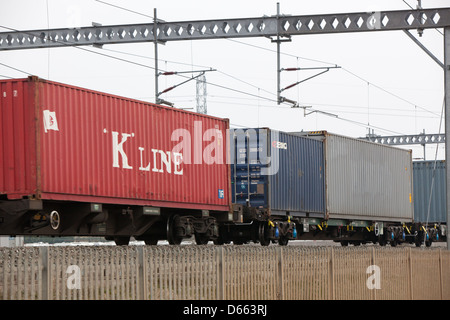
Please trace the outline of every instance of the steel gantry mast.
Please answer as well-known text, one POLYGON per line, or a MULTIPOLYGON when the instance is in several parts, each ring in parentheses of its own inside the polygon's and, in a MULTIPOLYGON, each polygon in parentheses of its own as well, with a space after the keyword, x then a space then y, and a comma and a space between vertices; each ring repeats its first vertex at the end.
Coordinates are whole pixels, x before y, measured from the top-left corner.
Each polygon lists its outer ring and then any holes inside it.
MULTIPOLYGON (((109 44, 148 42, 155 42, 155 53, 157 53, 157 44, 173 41, 191 40, 260 37, 274 38, 278 47, 282 41, 296 35, 388 31, 398 30, 405 31, 417 29, 421 32, 425 29, 432 28, 444 28, 444 60, 442 65, 444 70, 445 108, 445 125, 446 159, 450 159, 450 148, 447 144, 450 133, 450 8, 414 9, 408 10, 309 15, 281 15, 277 4, 277 14, 273 16, 267 16, 252 18, 186 21, 168 22, 156 19, 156 9, 154 23, 102 26, 98 25, 76 28, 47 29, 22 31, 12 29, 8 32, 0 32, 0 50, 11 50, 93 45, 98 46, 109 44)), ((447 170, 447 225, 450 220, 450 170, 447 170)), ((277 77, 278 81, 277 96, 280 103, 280 91, 279 80, 280 64, 278 63, 277 77)), ((450 237, 447 236, 447 245, 450 250, 450 237)))

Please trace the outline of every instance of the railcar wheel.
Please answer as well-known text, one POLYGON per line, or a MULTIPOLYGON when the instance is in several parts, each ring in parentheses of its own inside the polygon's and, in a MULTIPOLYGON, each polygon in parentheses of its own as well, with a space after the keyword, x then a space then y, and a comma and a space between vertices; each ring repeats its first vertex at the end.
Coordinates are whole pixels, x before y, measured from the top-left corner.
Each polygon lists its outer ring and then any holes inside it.
POLYGON ((50 215, 50 224, 52 229, 57 231, 60 226, 60 221, 61 221, 59 212, 57 211, 52 211, 50 215))
POLYGON ((414 240, 415 246, 420 248, 423 243, 424 238, 423 234, 419 233, 420 234, 417 234, 414 240))
POLYGON ((210 241, 209 236, 208 236, 204 234, 197 234, 196 232, 195 236, 195 240, 197 245, 205 245, 210 241))
POLYGON ((145 239, 144 241, 146 245, 157 245, 158 241, 157 239, 145 239))
POLYGON ((176 233, 176 224, 179 217, 178 215, 171 215, 167 221, 167 239, 170 245, 177 245, 181 244, 182 240, 182 237, 177 236, 176 233))
POLYGON ((288 238, 284 236, 280 236, 279 240, 278 241, 279 245, 283 246, 287 246, 289 240, 288 238))
POLYGON ((128 245, 130 240, 130 237, 124 236, 116 236, 118 237, 114 237, 114 240, 115 244, 119 246, 128 245))
POLYGON ((267 228, 268 227, 268 223, 265 221, 261 221, 258 230, 258 239, 261 245, 264 246, 268 246, 270 245, 270 241, 267 228))
POLYGON ((215 245, 222 245, 226 243, 230 243, 230 241, 228 241, 226 242, 223 238, 222 234, 218 234, 220 235, 217 238, 213 239, 214 246, 215 245))

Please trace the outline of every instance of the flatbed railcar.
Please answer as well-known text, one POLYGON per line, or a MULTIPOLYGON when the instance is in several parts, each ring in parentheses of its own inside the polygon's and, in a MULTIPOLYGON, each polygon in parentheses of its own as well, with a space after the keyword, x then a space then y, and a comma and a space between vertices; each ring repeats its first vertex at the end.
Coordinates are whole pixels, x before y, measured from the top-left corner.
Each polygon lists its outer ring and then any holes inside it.
POLYGON ((223 224, 219 239, 226 242, 235 239, 239 244, 248 241, 260 242, 263 246, 275 241, 284 246, 291 240, 333 240, 345 246, 349 244, 358 245, 366 243, 395 246, 402 243, 415 243, 418 247, 424 243, 428 246, 434 241, 441 241, 446 238, 446 226, 426 225, 422 221, 414 219, 413 171, 411 151, 369 142, 323 131, 286 133, 266 128, 231 130, 230 140, 232 163, 232 201, 237 206, 241 206, 243 224, 227 223, 223 224))
POLYGON ((228 120, 162 106, 45 80, 34 77, 23 79, 1 80, 0 88, 0 235, 103 236, 119 244, 127 244, 131 236, 150 244, 166 238, 172 244, 180 243, 183 238, 194 236, 200 244, 218 237, 218 221, 229 219, 231 211, 230 180, 229 165, 214 156, 226 153, 225 135, 229 125, 228 120))
POLYGON ((446 225, 427 225, 414 219, 411 152, 329 133, 325 131, 288 133, 265 128, 230 130, 228 120, 167 107, 36 78, 0 80, 0 235, 101 236, 120 245, 127 244, 131 237, 149 244, 157 244, 158 240, 167 240, 171 244, 179 244, 183 239, 194 237, 198 245, 212 241, 216 244, 257 242, 264 246, 273 243, 287 245, 290 240, 334 240, 344 245, 370 242, 393 246, 406 242, 420 244, 446 240, 446 225))

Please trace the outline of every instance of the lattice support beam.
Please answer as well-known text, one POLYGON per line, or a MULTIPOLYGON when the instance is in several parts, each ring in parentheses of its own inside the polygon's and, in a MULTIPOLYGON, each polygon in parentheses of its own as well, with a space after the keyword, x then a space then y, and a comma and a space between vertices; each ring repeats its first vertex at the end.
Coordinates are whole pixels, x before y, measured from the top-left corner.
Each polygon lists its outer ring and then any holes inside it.
POLYGON ((370 136, 360 139, 364 139, 373 142, 388 145, 412 145, 419 144, 421 145, 428 144, 445 143, 445 134, 418 134, 416 135, 390 136, 370 136))
MULTIPOLYGON (((255 37, 261 36, 266 37, 283 36, 287 37, 295 35, 374 31, 437 28, 450 26, 450 8, 430 9, 336 14, 289 16, 279 16, 237 19, 204 20, 199 21, 161 22, 156 26, 157 41, 165 42, 170 41, 208 39, 255 37)), ((11 50, 37 48, 128 43, 145 42, 154 42, 154 23, 143 24, 52 29, 4 32, 0 33, 0 50, 11 50)))

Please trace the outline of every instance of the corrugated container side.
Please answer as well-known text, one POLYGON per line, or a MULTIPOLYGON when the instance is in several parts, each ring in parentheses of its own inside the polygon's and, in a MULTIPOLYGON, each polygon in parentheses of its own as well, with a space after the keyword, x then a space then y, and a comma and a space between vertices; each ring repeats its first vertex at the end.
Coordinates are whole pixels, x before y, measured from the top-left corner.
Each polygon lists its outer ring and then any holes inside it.
POLYGON ((319 216, 323 217, 325 212, 324 176, 323 172, 324 168, 323 161, 323 142, 288 134, 280 131, 271 130, 271 157, 274 161, 273 166, 278 169, 277 173, 269 176, 270 196, 270 205, 272 212, 277 211, 289 211, 291 215, 298 215, 302 213, 308 213, 310 217, 319 216))
POLYGON ((327 199, 327 209, 330 218, 345 218, 393 221, 412 221, 413 217, 412 190, 412 164, 411 151, 381 145, 361 140, 327 133, 325 138, 327 199))
POLYGON ((24 95, 23 111, 11 111, 17 102, 8 102, 6 113, 2 108, 2 123, 9 127, 2 127, 3 150, 16 149, 9 153, 2 152, 3 182, 10 179, 12 174, 19 176, 25 170, 37 172, 32 189, 17 185, 0 189, 10 197, 12 190, 20 196, 27 196, 34 188, 43 199, 104 202, 109 203, 148 205, 229 211, 230 205, 230 181, 229 166, 225 163, 226 148, 225 137, 228 126, 228 120, 161 106, 35 78, 18 81, 18 86, 29 87, 28 91, 18 88, 18 96, 24 95), (29 121, 29 116, 37 125, 37 130, 16 124, 22 121, 29 121), (207 163, 212 159, 203 155, 216 155, 219 163, 207 163), (34 149, 26 139, 26 135, 33 137, 34 149), (182 148, 178 152, 173 148, 181 143, 182 148), (194 148, 201 151, 195 160, 194 148), (30 156, 38 164, 33 167, 33 160, 26 160, 30 156), (29 99, 36 99, 37 105, 33 103, 29 99), (14 170, 9 170, 14 163, 14 170))
POLYGON ((445 160, 436 161, 436 169, 434 172, 435 165, 435 161, 421 161, 413 162, 414 200, 414 219, 416 222, 429 223, 441 223, 446 222, 446 177, 445 160), (433 185, 432 194, 431 191, 431 186, 433 185), (432 195, 430 204, 430 194, 432 195), (434 174, 434 183, 432 182, 434 174))
POLYGON ((230 150, 232 186, 232 202, 237 204, 248 205, 259 208, 268 208, 269 203, 268 190, 268 177, 263 172, 266 168, 268 140, 267 130, 263 129, 232 129, 230 132, 230 150))
POLYGON ((238 129, 231 132, 237 139, 232 141, 232 148, 235 152, 235 164, 232 164, 233 182, 233 197, 235 203, 248 204, 253 207, 266 208, 273 214, 289 214, 293 216, 305 216, 324 217, 325 211, 323 160, 323 142, 268 129, 238 129))
POLYGON ((34 106, 35 100, 35 92, 24 79, 14 80, 0 80, 0 190, 0 194, 8 194, 10 199, 21 198, 22 194, 34 194, 36 190, 36 142, 34 138, 36 129, 35 124, 35 115, 33 108, 29 109, 29 106, 34 106))

